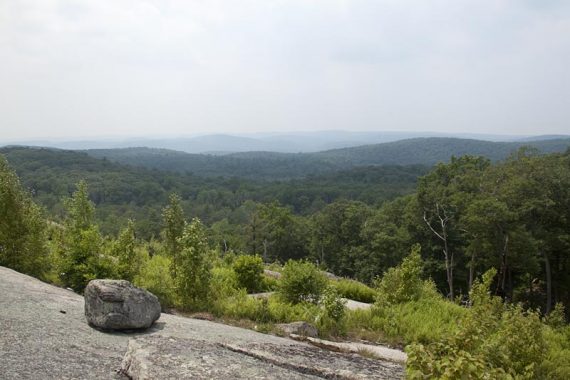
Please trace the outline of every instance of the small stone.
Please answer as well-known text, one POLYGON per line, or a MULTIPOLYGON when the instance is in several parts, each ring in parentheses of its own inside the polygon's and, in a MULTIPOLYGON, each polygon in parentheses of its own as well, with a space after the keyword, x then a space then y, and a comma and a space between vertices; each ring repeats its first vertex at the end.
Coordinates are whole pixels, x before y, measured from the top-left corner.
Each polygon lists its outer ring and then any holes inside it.
POLYGON ((85 315, 87 320, 90 325, 104 330, 117 330, 140 329, 148 328, 160 317, 161 307, 157 297, 151 293, 143 289, 136 287, 129 282, 124 280, 91 280, 87 286, 84 293, 85 305, 85 315))
POLYGON ((284 324, 278 324, 277 327, 281 329, 285 333, 288 335, 294 334, 297 335, 311 337, 318 337, 318 331, 316 327, 306 322, 302 321, 297 321, 299 322, 295 322, 284 324))

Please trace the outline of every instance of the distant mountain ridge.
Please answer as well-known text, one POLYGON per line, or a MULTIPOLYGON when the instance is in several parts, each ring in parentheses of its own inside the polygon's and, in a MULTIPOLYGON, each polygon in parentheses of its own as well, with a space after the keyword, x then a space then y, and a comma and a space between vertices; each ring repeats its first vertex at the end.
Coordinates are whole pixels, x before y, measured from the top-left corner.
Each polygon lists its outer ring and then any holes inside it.
POLYGON ((191 172, 200 176, 209 176, 238 177, 264 179, 286 179, 302 177, 307 175, 325 173, 361 166, 394 165, 432 165, 449 160, 451 156, 472 155, 484 156, 494 161, 505 159, 510 154, 523 146, 527 146, 538 149, 541 153, 564 152, 570 147, 570 138, 560 139, 550 139, 535 141, 495 142, 467 139, 431 137, 402 140, 393 142, 330 150, 314 153, 285 153, 258 151, 235 153, 222 156, 186 153, 163 149, 141 148, 87 150, 88 155, 98 158, 105 158, 119 163, 156 169, 183 172, 191 172))
POLYGON ((367 144, 376 144, 416 138, 429 137, 472 139, 500 142, 517 141, 533 141, 563 138, 570 138, 570 136, 556 136, 550 135, 530 137, 526 136, 482 134, 463 134, 424 132, 404 132, 384 131, 362 132, 338 131, 316 131, 312 132, 238 134, 212 134, 190 137, 154 138, 120 138, 67 141, 51 141, 43 140, 11 142, 11 145, 37 146, 76 150, 99 149, 110 149, 136 147, 158 148, 182 151, 188 153, 199 153, 220 155, 232 153, 256 151, 266 151, 288 153, 312 153, 327 150, 359 146, 367 144))

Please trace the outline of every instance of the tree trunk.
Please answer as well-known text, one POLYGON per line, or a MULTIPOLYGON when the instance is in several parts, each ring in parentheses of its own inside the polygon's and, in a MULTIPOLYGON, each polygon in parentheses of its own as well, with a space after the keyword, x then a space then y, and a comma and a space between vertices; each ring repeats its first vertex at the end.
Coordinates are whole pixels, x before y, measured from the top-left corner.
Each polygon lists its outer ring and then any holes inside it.
POLYGON ((267 240, 264 239, 263 244, 263 257, 265 262, 268 262, 267 253, 267 240))
POLYGON ((504 245, 502 253, 501 262, 500 276, 499 281, 497 287, 496 294, 500 295, 502 298, 506 298, 505 285, 506 287, 507 267, 507 260, 508 246, 509 238, 508 233, 504 233, 504 245))
POLYGON ((454 300, 454 294, 453 273, 453 255, 449 255, 448 251, 447 250, 447 243, 445 240, 444 249, 444 253, 446 270, 447 280, 449 288, 449 292, 448 296, 450 300, 454 300))
POLYGON ((474 279, 475 263, 475 250, 473 250, 471 256, 469 270, 469 277, 468 290, 470 291, 472 287, 474 279))
POLYGON ((543 252, 543 255, 545 260, 545 264, 546 286, 546 297, 545 314, 547 314, 551 311, 552 303, 552 280, 550 262, 547 254, 543 252))
POLYGON ((439 206, 436 202, 436 213, 440 223, 441 229, 441 233, 438 233, 432 226, 428 219, 425 210, 423 218, 425 222, 429 228, 444 244, 443 251, 445 263, 446 271, 446 276, 449 288, 449 292, 448 296, 450 300, 454 299, 453 269, 454 264, 454 260, 453 253, 451 255, 449 252, 447 230, 447 225, 451 217, 447 215, 444 208, 439 206))

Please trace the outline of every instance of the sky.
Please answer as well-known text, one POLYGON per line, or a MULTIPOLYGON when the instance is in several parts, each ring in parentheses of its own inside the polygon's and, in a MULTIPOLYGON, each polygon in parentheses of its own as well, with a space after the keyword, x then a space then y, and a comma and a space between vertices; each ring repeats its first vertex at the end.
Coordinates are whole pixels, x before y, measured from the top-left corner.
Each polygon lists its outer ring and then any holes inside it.
POLYGON ((170 136, 215 133, 278 132, 325 130, 371 131, 426 131, 460 133, 493 133, 531 135, 570 134, 570 1, 564 0, 343 0, 158 0, 154 1, 114 0, 0 0, 0 138, 5 139, 60 138, 131 136, 170 136))

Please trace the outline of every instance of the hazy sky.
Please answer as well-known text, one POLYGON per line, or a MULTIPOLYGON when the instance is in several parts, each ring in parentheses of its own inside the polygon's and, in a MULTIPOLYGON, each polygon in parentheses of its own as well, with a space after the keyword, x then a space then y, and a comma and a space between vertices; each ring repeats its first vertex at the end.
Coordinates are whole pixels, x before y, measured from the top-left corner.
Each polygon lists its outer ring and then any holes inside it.
POLYGON ((531 134, 570 133, 570 1, 566 0, 401 0, 337 1, 333 0, 185 1, 84 0, 72 1, 38 0, 0 0, 0 139, 134 135, 173 135, 216 132, 288 131, 329 129, 360 130, 389 130, 531 134))

